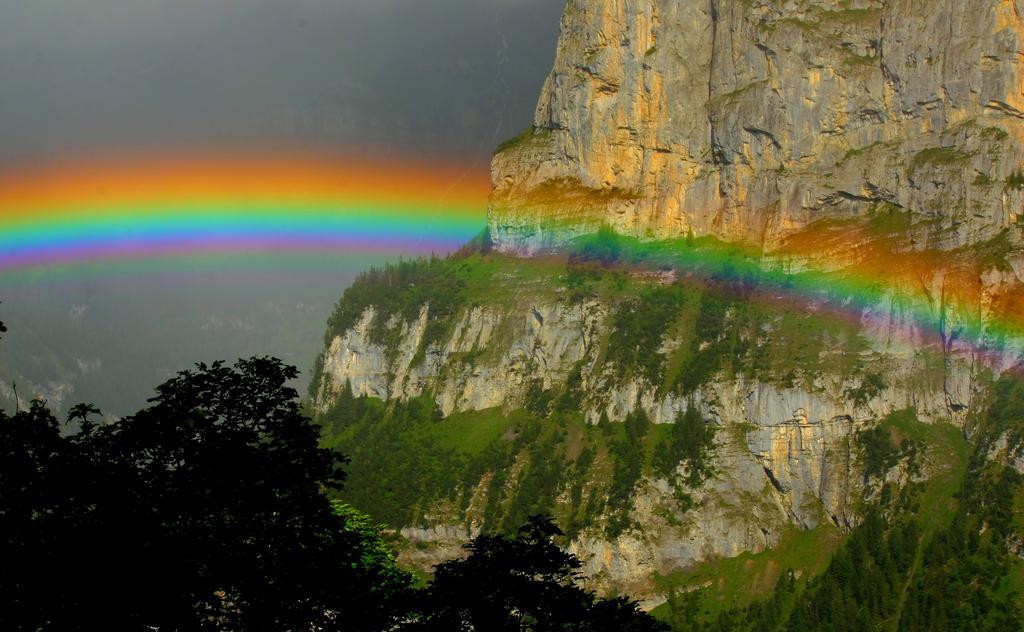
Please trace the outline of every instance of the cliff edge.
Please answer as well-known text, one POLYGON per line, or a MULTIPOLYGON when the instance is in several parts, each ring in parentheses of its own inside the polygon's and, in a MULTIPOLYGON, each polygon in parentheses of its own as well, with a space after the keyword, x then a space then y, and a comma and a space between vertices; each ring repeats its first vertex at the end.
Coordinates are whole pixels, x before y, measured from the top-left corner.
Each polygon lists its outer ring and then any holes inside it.
POLYGON ((530 254, 608 225, 625 234, 655 240, 692 234, 753 242, 772 252, 790 235, 819 220, 861 218, 883 203, 934 221, 927 238, 915 247, 950 249, 988 239, 1009 228, 1017 239, 1024 184, 1024 79, 1021 62, 1024 2, 1017 0, 786 0, 705 0, 697 3, 668 0, 570 0, 565 8, 555 64, 540 97, 532 127, 498 151, 492 163, 493 193, 489 216, 490 232, 499 250, 530 254))

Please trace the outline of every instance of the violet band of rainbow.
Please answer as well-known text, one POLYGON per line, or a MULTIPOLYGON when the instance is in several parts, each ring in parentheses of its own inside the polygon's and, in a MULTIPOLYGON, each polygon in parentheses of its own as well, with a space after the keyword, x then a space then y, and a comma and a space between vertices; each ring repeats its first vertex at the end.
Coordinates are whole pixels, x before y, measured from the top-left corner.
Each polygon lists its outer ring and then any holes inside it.
POLYGON ((264 161, 248 159, 218 163, 208 159, 160 161, 153 165, 121 164, 41 170, 0 175, 0 274, 38 266, 216 253, 308 253, 312 252, 381 253, 404 257, 455 250, 483 229, 487 195, 487 181, 454 167, 415 164, 375 163, 363 160, 272 159, 264 161))
MULTIPOLYGON (((379 162, 351 159, 283 158, 187 159, 142 163, 116 163, 0 174, 0 275, 42 267, 122 261, 127 267, 158 259, 235 255, 247 266, 254 253, 316 255, 335 253, 400 256, 443 254, 457 249, 483 228, 489 183, 484 176, 456 166, 393 161, 379 162)), ((957 339, 974 341, 984 353, 1024 334, 1024 302, 1011 300, 985 314, 978 311, 969 290, 940 306, 922 292, 904 290, 929 274, 932 261, 904 256, 866 270, 805 269, 793 275, 737 245, 706 242, 695 248, 679 240, 657 245, 678 269, 724 280, 750 281, 784 302, 820 302, 820 310, 869 325, 887 320, 878 310, 893 305, 927 337, 947 346, 957 339)))

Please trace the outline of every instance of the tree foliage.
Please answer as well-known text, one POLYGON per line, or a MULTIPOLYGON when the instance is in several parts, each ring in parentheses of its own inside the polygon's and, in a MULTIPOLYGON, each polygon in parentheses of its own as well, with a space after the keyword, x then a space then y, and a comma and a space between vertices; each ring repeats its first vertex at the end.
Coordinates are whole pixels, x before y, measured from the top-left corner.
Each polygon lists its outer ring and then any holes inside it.
POLYGON ((579 239, 570 253, 569 259, 570 265, 577 267, 584 267, 589 264, 594 264, 604 267, 608 267, 618 262, 623 254, 622 238, 610 226, 602 226, 596 234, 584 236, 579 239))
MULTIPOLYGON (((717 617, 705 618, 699 608, 699 592, 672 596, 669 606, 675 630, 759 631, 850 631, 890 629, 912 631, 1006 631, 1024 629, 1024 618, 1018 593, 1020 561, 1011 551, 1021 539, 1021 528, 1016 509, 1024 496, 1024 478, 1011 464, 995 456, 1003 445, 1008 457, 1019 458, 1024 426, 1024 376, 1010 370, 994 384, 988 405, 972 424, 976 445, 947 524, 926 524, 897 510, 868 506, 862 522, 833 556, 823 574, 795 586, 785 576, 769 599, 721 612, 717 617)), ((898 450, 887 429, 880 426, 861 433, 867 471, 872 475, 881 474, 903 456, 918 449, 913 441, 905 440, 898 450)), ((911 489, 903 490, 904 501, 908 500, 911 489)))
POLYGON ((78 406, 70 414, 82 424, 78 434, 63 434, 58 422, 40 402, 13 416, 0 415, 0 558, 5 559, 0 572, 0 627, 7 629, 106 629, 115 621, 119 627, 175 629, 335 629, 343 619, 346 629, 378 630, 392 625, 410 586, 409 578, 386 563, 367 563, 368 547, 376 546, 351 516, 334 511, 323 491, 343 483, 341 455, 318 447, 319 429, 300 413, 294 391, 285 385, 297 372, 276 360, 256 357, 230 367, 218 363, 182 373, 159 387, 150 407, 110 425, 92 424, 93 407, 78 406))
POLYGON ((635 488, 643 473, 645 454, 645 439, 651 424, 646 412, 638 408, 625 417, 625 436, 612 443, 611 450, 614 456, 614 466, 607 504, 610 509, 606 531, 609 538, 617 537, 631 526, 630 515, 635 488))
POLYGON ((432 582, 425 594, 420 616, 407 627, 411 630, 469 630, 493 632, 529 630, 534 631, 574 630, 583 631, 650 632, 668 629, 648 615, 641 612, 636 603, 623 598, 601 599, 577 585, 581 563, 575 556, 562 550, 552 540, 564 534, 548 517, 531 516, 515 536, 480 535, 467 545, 468 558, 439 564, 432 582))
MULTIPOLYGON (((556 547, 552 539, 563 534, 549 518, 531 517, 514 538, 482 534, 469 545, 470 558, 442 564, 429 590, 417 592, 408 573, 399 568, 380 528, 352 506, 329 500, 326 491, 342 486, 345 457, 320 445, 320 428, 302 414, 294 391, 286 385, 297 373, 274 358, 254 358, 234 364, 197 365, 160 386, 149 408, 105 426, 93 420, 100 412, 89 404, 72 407, 67 420, 78 432, 62 432, 61 423, 38 401, 14 415, 0 414, 0 628, 16 630, 113 629, 203 630, 389 630, 401 627, 444 630, 658 630, 662 627, 627 599, 602 600, 577 585, 580 561, 556 547)), ((393 418, 398 426, 425 422, 434 412, 420 400, 404 405, 393 418)), ((345 415, 368 414, 369 399, 341 398, 345 415)), ((537 454, 537 476, 547 481, 549 454, 537 454)))
POLYGON ((684 412, 680 412, 670 428, 668 436, 657 446, 654 456, 654 471, 662 476, 670 477, 680 463, 685 466, 685 481, 689 487, 696 487, 710 474, 711 470, 707 455, 714 443, 714 430, 703 418, 691 401, 684 412))
POLYGON ((417 317, 421 307, 429 302, 431 306, 430 320, 435 321, 443 320, 455 314, 463 304, 465 283, 456 275, 451 274, 451 261, 434 257, 385 264, 382 268, 373 268, 359 275, 350 287, 346 289, 328 322, 326 342, 354 326, 365 309, 372 306, 385 317, 375 320, 371 334, 378 340, 384 335, 384 326, 388 316, 395 315, 407 320, 417 317))

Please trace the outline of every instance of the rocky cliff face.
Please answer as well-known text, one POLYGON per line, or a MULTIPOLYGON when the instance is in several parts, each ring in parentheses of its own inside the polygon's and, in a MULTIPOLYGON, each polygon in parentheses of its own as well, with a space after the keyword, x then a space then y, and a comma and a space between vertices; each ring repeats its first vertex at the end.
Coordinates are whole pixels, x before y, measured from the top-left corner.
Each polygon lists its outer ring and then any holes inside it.
MULTIPOLYGON (((858 410, 843 398, 841 380, 815 391, 740 380, 709 383, 697 396, 702 411, 716 425, 715 475, 694 493, 693 508, 679 510, 667 479, 647 479, 638 483, 629 513, 639 528, 609 540, 597 529, 582 534, 571 546, 586 562, 585 572, 602 588, 653 598, 654 573, 668 574, 713 557, 729 557, 774 545, 791 524, 809 529, 824 523, 846 527, 855 522, 862 484, 849 437, 865 422, 875 417, 869 406, 858 410)), ((595 422, 602 411, 617 421, 638 407, 647 410, 655 422, 670 423, 687 402, 680 396, 657 396, 657 389, 640 377, 619 381, 609 367, 597 364, 600 337, 608 331, 608 307, 597 303, 574 305, 551 303, 500 315, 478 307, 465 311, 447 342, 428 350, 420 364, 410 364, 411 353, 392 357, 384 346, 371 341, 369 333, 375 310, 368 309, 357 326, 332 342, 325 357, 321 407, 333 401, 331 393, 349 383, 355 394, 403 400, 431 390, 442 412, 521 407, 530 388, 539 381, 548 389, 560 390, 572 368, 583 361, 588 416, 595 422), (474 352, 476 360, 465 361, 455 354, 474 352)), ((454 554, 479 524, 444 505, 434 508, 426 527, 411 527, 402 532, 412 541, 437 547, 429 553, 414 549, 410 562, 428 565, 454 554)), ((389 324, 401 332, 400 349, 418 349, 426 318, 425 311, 419 320, 389 324)), ((474 494, 487 492, 483 482, 474 494)))
MULTIPOLYGON (((441 336, 427 336, 436 306, 424 301, 415 317, 396 315, 366 304, 354 325, 329 338, 314 403, 325 414, 342 388, 387 401, 431 396, 442 413, 525 408, 537 392, 579 391, 579 409, 590 424, 605 414, 615 422, 640 408, 656 423, 670 423, 692 402, 714 428, 714 473, 680 502, 672 476, 643 475, 626 508, 633 527, 610 538, 598 524, 579 533, 571 544, 601 588, 659 600, 653 579, 710 559, 774 548, 787 532, 830 525, 841 532, 858 522, 863 500, 874 497, 884 479, 900 486, 943 469, 942 454, 926 451, 913 468, 905 460, 867 477, 856 435, 894 411, 912 408, 921 421, 964 424, 994 376, 1020 359, 1020 345, 995 326, 1001 314, 1024 312, 1019 217, 1024 201, 1023 2, 1015 0, 701 0, 570 0, 566 6, 555 66, 540 97, 533 128, 495 155, 489 230, 498 252, 534 255, 606 225, 645 241, 707 235, 729 242, 752 242, 764 267, 827 269, 837 275, 884 280, 885 261, 902 268, 891 289, 856 309, 844 308, 852 330, 810 340, 811 324, 770 319, 737 335, 749 347, 753 364, 774 353, 797 365, 759 371, 737 361, 713 368, 695 389, 674 387, 680 363, 728 338, 730 312, 723 313, 721 335, 693 340, 695 317, 673 311, 648 353, 654 372, 637 370, 609 343, 633 298, 606 294, 580 299, 551 291, 559 270, 529 287, 504 288, 514 274, 498 271, 487 282, 512 301, 483 294, 459 309, 441 336), (882 209, 900 214, 904 224, 882 235, 861 229, 882 209)), ((492 472, 462 491, 468 504, 437 503, 402 532, 418 545, 406 558, 424 565, 450 554, 482 524, 472 508, 486 503, 492 472)), ((558 501, 567 507, 608 492, 596 484, 574 499, 565 486, 558 501)), ((823 306, 811 297, 798 311, 813 315, 823 306)), ((655 286, 667 282, 655 273, 632 284, 655 286)), ((517 460, 506 486, 513 486, 523 464, 517 460)))
MULTIPOLYGON (((326 414, 341 388, 384 400, 405 400, 429 393, 444 416, 457 412, 523 408, 534 391, 562 392, 577 370, 582 394, 580 406, 591 424, 603 414, 618 422, 633 410, 644 410, 655 423, 670 423, 692 401, 714 427, 714 474, 691 492, 692 501, 681 507, 670 478, 646 476, 637 483, 627 511, 635 528, 609 539, 598 525, 580 534, 571 545, 600 589, 659 600, 652 578, 689 568, 701 561, 759 551, 777 545, 784 533, 827 525, 842 531, 856 525, 867 488, 856 434, 895 410, 913 408, 924 421, 962 420, 983 385, 989 368, 969 347, 943 354, 897 302, 879 307, 863 323, 862 367, 846 372, 838 367, 794 384, 720 371, 694 392, 685 395, 658 386, 688 330, 667 333, 660 341, 658 377, 654 380, 636 373, 624 377, 607 345, 620 304, 603 300, 576 302, 563 298, 538 299, 527 294, 513 304, 472 305, 459 312, 447 338, 423 347, 431 307, 425 303, 416 318, 405 320, 367 308, 355 326, 332 339, 325 354, 317 406, 326 414), (870 373, 885 375, 886 386, 863 398, 851 397, 870 373), (383 319, 395 342, 374 341, 374 320, 383 319)), ((458 545, 481 527, 481 517, 444 501, 425 512, 421 522, 402 531, 416 546, 406 554, 405 561, 427 567, 458 552, 458 545)), ((487 504, 488 476, 462 492, 474 499, 471 505, 487 504)), ((819 359, 828 365, 844 353, 839 347, 823 350, 819 359)), ((909 480, 903 464, 885 475, 902 484, 909 480)), ((608 492, 599 483, 574 502, 584 504, 590 495, 601 496, 608 492)), ((562 489, 562 502, 572 505, 568 487, 562 489)))
POLYGON ((539 100, 533 130, 494 157, 490 230, 497 245, 506 251, 534 252, 605 224, 637 237, 666 237, 693 234, 756 242, 771 250, 787 236, 819 219, 859 217, 883 202, 936 220, 929 237, 916 246, 951 248, 988 238, 1016 224, 1022 206, 1020 168, 1024 150, 1024 79, 1021 62, 1024 4, 1018 0, 800 0, 610 1, 570 0, 565 10, 555 66, 539 100))
MULTIPOLYGON (((762 426, 776 426, 784 422, 821 423, 836 419, 851 420, 858 416, 876 418, 890 411, 913 406, 924 419, 955 419, 972 403, 976 374, 991 367, 966 344, 943 357, 941 350, 928 347, 927 336, 898 304, 878 307, 890 311, 866 315, 864 332, 874 349, 863 351, 872 367, 885 372, 893 384, 867 401, 853 402, 846 393, 858 385, 862 375, 831 374, 815 376, 813 383, 791 388, 737 378, 714 383, 686 396, 662 389, 650 379, 637 375, 622 378, 604 345, 612 327, 609 314, 618 307, 595 301, 580 304, 555 301, 548 303, 524 303, 513 311, 499 311, 487 306, 475 306, 460 313, 450 337, 420 353, 430 305, 424 305, 415 321, 388 318, 387 327, 400 335, 394 352, 371 336, 371 325, 380 316, 372 305, 353 328, 332 339, 326 350, 317 400, 321 410, 327 410, 339 390, 348 384, 354 395, 403 400, 430 393, 443 415, 501 407, 510 410, 522 407, 532 388, 546 391, 562 389, 573 370, 580 370, 586 419, 595 424, 603 412, 613 421, 622 421, 632 410, 643 409, 654 423, 671 423, 690 401, 698 401, 713 417, 762 426), (923 378, 934 361, 943 366, 934 379, 923 378)), ((661 339, 661 364, 668 362, 685 331, 661 339)))

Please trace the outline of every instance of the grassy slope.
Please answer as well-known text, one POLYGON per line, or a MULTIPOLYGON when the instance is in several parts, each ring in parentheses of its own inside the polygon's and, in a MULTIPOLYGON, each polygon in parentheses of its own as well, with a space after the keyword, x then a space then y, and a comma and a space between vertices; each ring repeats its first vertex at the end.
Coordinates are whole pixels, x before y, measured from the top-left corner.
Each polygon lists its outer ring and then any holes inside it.
MULTIPOLYGON (((698 614, 706 621, 715 621, 722 612, 743 607, 751 603, 770 597, 783 573, 793 571, 798 578, 797 593, 803 590, 809 581, 825 570, 833 554, 847 537, 837 529, 827 524, 811 530, 791 529, 784 534, 776 547, 757 554, 744 553, 734 558, 710 560, 686 571, 656 578, 659 591, 681 593, 696 591, 698 597, 698 614)), ((949 526, 956 512, 956 496, 962 487, 967 469, 969 446, 960 429, 948 424, 930 425, 917 421, 914 415, 903 411, 889 415, 880 425, 890 432, 895 446, 907 440, 919 442, 924 448, 922 456, 929 463, 928 478, 915 489, 911 506, 906 509, 917 517, 922 527, 922 545, 936 532, 949 526)), ((661 619, 671 622, 673 615, 672 603, 664 603, 652 612, 661 619)), ((919 566, 921 553, 919 549, 915 566, 919 566)))
MULTIPOLYGON (((803 580, 817 575, 825 569, 832 553, 843 539, 839 530, 829 525, 823 525, 811 530, 800 530, 794 527, 785 533, 776 547, 756 554, 744 553, 736 557, 706 561, 689 570, 656 578, 658 592, 669 593, 676 591, 697 591, 700 596, 699 612, 707 621, 715 620, 722 611, 744 606, 755 600, 765 598, 771 594, 783 572, 792 570, 803 580)), ((655 609, 652 614, 666 621, 671 620, 671 604, 665 603, 655 609)))
MULTIPOLYGON (((661 258, 628 252, 631 242, 623 240, 627 253, 617 253, 615 265, 568 266, 566 257, 556 256, 526 260, 474 253, 445 265, 463 283, 460 299, 465 306, 486 305, 497 310, 518 310, 542 300, 601 300, 613 308, 639 301, 641 314, 664 303, 666 293, 680 292, 667 318, 652 329, 635 332, 638 342, 670 331, 681 334, 682 345, 664 361, 657 385, 665 391, 675 388, 693 360, 701 341, 698 337, 704 295, 718 282, 713 276, 688 275, 666 290, 633 276, 619 264, 628 259, 650 271, 666 264, 661 258)), ((835 371, 848 376, 864 370, 860 363, 862 344, 847 323, 809 313, 791 301, 750 301, 727 294, 723 320, 714 321, 724 333, 712 346, 722 343, 722 367, 731 373, 736 369, 753 372, 757 377, 789 384, 802 382, 823 372, 835 371), (736 319, 737 309, 752 304, 746 320, 736 319), (830 357, 825 351, 838 343, 845 352, 830 357)), ((452 470, 448 479, 476 483, 462 477, 476 462, 478 473, 485 471, 484 455, 511 450, 526 425, 541 420, 544 429, 531 442, 550 442, 562 474, 555 484, 565 490, 582 477, 590 487, 606 485, 612 473, 612 443, 625 439, 624 425, 614 424, 609 432, 584 425, 577 415, 563 414, 547 418, 547 414, 490 410, 456 415, 401 431, 421 450, 437 450, 452 470), (576 461, 585 447, 597 454, 586 473, 575 471, 576 461)), ((788 569, 799 572, 801 587, 826 567, 831 555, 845 540, 838 530, 827 526, 808 531, 791 530, 773 550, 705 563, 684 572, 657 578, 659 587, 670 592, 700 587, 701 607, 708 616, 768 596, 782 573, 788 569)), ((969 450, 961 432, 950 425, 923 425, 909 416, 893 415, 882 422, 896 446, 909 439, 926 447, 924 455, 931 467, 929 480, 915 487, 908 510, 917 515, 924 527, 922 543, 949 524, 956 511, 956 497, 963 484, 969 450)), ((530 472, 529 444, 516 446, 518 456, 503 466, 520 479, 530 472)), ((666 435, 667 427, 652 426, 644 441, 644 470, 648 473, 654 448, 666 435)), ((580 508, 560 501, 548 507, 564 526, 581 520, 580 508)), ((351 446, 363 436, 359 423, 338 435, 338 444, 351 446)), ((698 259, 703 245, 680 242, 665 245, 665 251, 689 249, 688 260, 698 259)), ((617 341, 614 333, 605 339, 603 357, 621 356, 620 349, 606 348, 617 341)), ((490 523, 497 526, 513 497, 504 497, 505 506, 490 508, 500 514, 490 523)), ((754 293, 776 294, 779 287, 755 288, 754 293)), ((430 499, 421 497, 416 505, 422 510, 430 499)), ((668 603, 655 612, 668 616, 668 603)), ((403 524, 418 518, 406 513, 403 524)), ((640 364, 629 371, 644 371, 640 364)))
MULTIPOLYGON (((593 523, 604 503, 588 504, 590 493, 577 498, 577 503, 556 502, 553 495, 568 493, 577 485, 599 491, 609 484, 614 462, 612 444, 626 440, 625 423, 611 423, 606 429, 586 424, 578 412, 557 413, 543 419, 528 411, 517 410, 506 413, 499 409, 457 413, 441 420, 413 411, 416 406, 388 406, 378 400, 355 400, 365 410, 356 422, 338 423, 330 413, 319 420, 326 426, 326 443, 350 455, 349 478, 341 497, 393 527, 419 523, 426 508, 437 503, 462 516, 454 521, 466 521, 471 517, 460 513, 471 509, 472 517, 492 525, 503 524, 519 511, 552 512, 566 529, 593 523), (501 486, 486 492, 501 500, 483 505, 470 501, 495 474, 508 475, 520 486, 531 481, 546 503, 522 496, 516 486, 501 486)), ((642 470, 650 475, 653 450, 669 431, 666 426, 651 426, 643 440, 642 470)))
MULTIPOLYGON (((783 535, 778 547, 755 554, 746 553, 734 558, 707 561, 686 571, 656 578, 657 589, 667 593, 697 589, 701 597, 701 612, 711 620, 721 612, 769 596, 783 572, 790 570, 797 572, 801 586, 825 569, 832 553, 843 541, 843 536, 836 528, 826 525, 809 531, 793 528, 783 535)), ((934 467, 929 478, 915 491, 913 504, 906 509, 914 512, 925 527, 922 540, 948 525, 955 512, 955 497, 962 484, 967 462, 968 446, 959 429, 948 425, 928 425, 918 422, 912 416, 896 414, 886 419, 882 426, 890 431, 895 445, 907 440, 920 442, 925 448, 922 456, 934 467)), ((406 438, 417 437, 422 450, 432 449, 471 460, 482 455, 489 447, 510 446, 522 426, 537 419, 528 413, 516 411, 508 415, 497 409, 456 414, 442 420, 421 422, 403 430, 406 438)), ((601 459, 607 459, 611 443, 625 438, 625 424, 614 424, 606 431, 584 424, 579 416, 569 416, 546 425, 545 437, 556 437, 555 451, 564 462, 565 471, 570 472, 584 445, 597 452, 597 464, 587 473, 590 485, 601 485, 607 482, 611 470, 599 467, 601 459)), ((648 473, 653 449, 671 431, 669 426, 651 426, 644 440, 645 469, 648 473)), ((570 504, 560 503, 550 508, 564 526, 585 517, 572 513, 570 504)), ((670 615, 670 604, 663 604, 654 613, 667 619, 670 615)), ((360 435, 356 426, 342 434, 355 441, 360 435)), ((502 514, 494 518, 495 525, 500 523, 502 514)), ((462 469, 453 457, 452 465, 462 469)))

